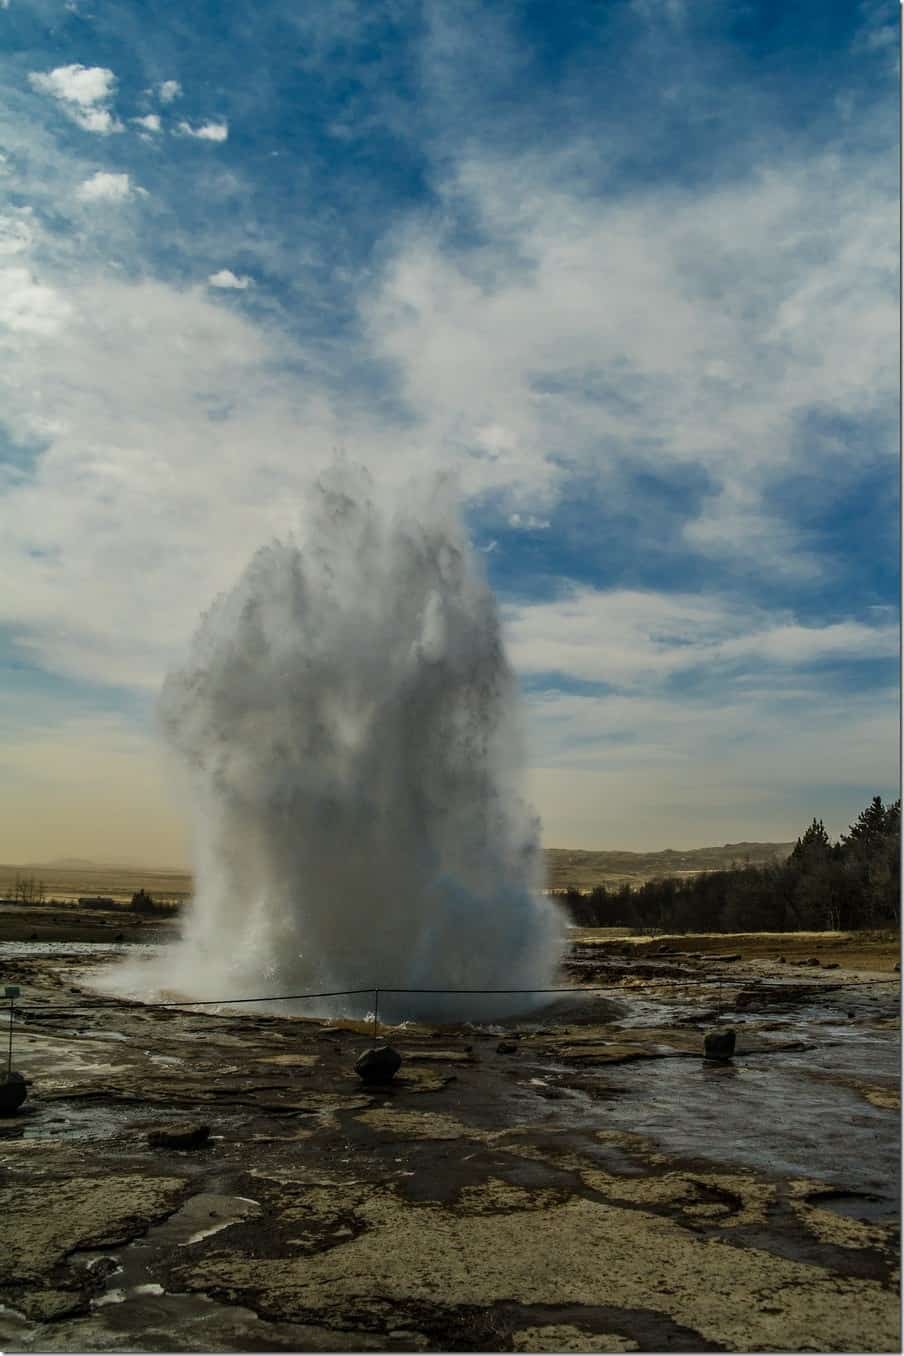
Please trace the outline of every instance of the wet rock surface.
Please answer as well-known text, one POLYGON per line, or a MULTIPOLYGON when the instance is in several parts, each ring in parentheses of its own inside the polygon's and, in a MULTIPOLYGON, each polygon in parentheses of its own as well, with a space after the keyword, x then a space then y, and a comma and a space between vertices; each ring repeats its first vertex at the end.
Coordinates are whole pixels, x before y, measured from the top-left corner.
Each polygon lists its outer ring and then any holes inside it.
POLYGON ((199 1148, 208 1143, 210 1136, 210 1125, 191 1122, 170 1124, 157 1127, 149 1131, 147 1136, 149 1145, 154 1148, 189 1149, 199 1148))
POLYGON ((770 962, 709 956, 697 938, 671 944, 583 943, 578 964, 611 994, 558 999, 541 1016, 500 1027, 408 1025, 391 1033, 404 1065, 390 1084, 368 1085, 354 1072, 365 1026, 223 1010, 157 1009, 93 996, 84 956, 19 955, 3 969, 24 991, 15 1037, 16 1061, 32 1081, 28 1103, 0 1123, 0 1347, 8 1351, 520 1351, 893 1350, 899 1347, 897 1294, 897 982, 872 985, 868 972, 788 977, 776 954, 770 962), (732 1062, 708 1064, 700 1058, 704 1035, 738 1033, 732 1062), (166 1126, 180 1135, 210 1127, 201 1147, 148 1138, 166 1126))

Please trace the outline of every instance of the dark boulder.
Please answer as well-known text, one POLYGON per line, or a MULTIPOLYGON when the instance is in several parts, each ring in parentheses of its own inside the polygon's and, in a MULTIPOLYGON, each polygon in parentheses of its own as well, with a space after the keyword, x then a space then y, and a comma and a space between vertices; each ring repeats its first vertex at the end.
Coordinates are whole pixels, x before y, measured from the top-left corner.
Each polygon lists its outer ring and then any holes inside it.
POLYGON ((509 1040, 504 1040, 499 1042, 496 1048, 498 1053, 505 1054, 517 1053, 518 1047, 516 1042, 509 1040))
POLYGON ((27 1084, 23 1074, 13 1071, 0 1077, 0 1115, 12 1115, 27 1098, 27 1084))
POLYGON ((356 1061, 355 1069, 362 1081, 368 1084, 385 1084, 391 1081, 402 1064, 402 1058, 395 1049, 388 1045, 381 1047, 374 1047, 363 1052, 356 1061))
POLYGON ((716 1060, 721 1061, 730 1060, 734 1055, 736 1039, 736 1034, 734 1030, 729 1029, 722 1031, 713 1031, 706 1034, 704 1040, 704 1058, 708 1060, 716 1060))
POLYGON ((157 1148, 188 1149, 200 1148, 209 1141, 211 1130, 208 1124, 185 1122, 159 1126, 149 1131, 148 1136, 149 1146, 157 1148))

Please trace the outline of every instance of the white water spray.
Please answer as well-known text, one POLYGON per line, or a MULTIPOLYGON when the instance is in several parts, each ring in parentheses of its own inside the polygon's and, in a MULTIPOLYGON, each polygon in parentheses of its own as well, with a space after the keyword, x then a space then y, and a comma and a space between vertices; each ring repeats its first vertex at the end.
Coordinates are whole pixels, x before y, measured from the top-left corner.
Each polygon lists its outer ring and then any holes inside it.
MULTIPOLYGON (((179 942, 155 964, 158 985, 194 998, 400 987, 416 989, 538 989, 554 984, 564 931, 556 908, 542 897, 538 823, 520 798, 521 757, 515 681, 504 654, 496 603, 442 488, 427 507, 391 511, 378 508, 367 476, 342 464, 320 480, 303 548, 288 541, 259 550, 232 592, 218 600, 203 619, 186 665, 167 678, 161 698, 162 729, 190 769, 195 811, 196 895, 179 942)), ((411 995, 380 1002, 388 1020, 420 1014, 478 1019, 531 1006, 530 999, 441 998, 411 995)), ((295 1011, 364 1013, 373 1002, 366 996, 330 1004, 295 1004, 295 1011)))

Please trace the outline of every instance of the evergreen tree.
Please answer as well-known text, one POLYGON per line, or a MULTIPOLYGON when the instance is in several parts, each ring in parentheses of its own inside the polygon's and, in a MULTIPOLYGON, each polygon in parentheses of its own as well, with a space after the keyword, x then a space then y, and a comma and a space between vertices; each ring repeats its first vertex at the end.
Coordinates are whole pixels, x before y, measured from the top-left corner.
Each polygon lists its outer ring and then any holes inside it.
POLYGON ((822 820, 814 818, 802 837, 799 837, 791 854, 791 861, 798 864, 829 859, 832 849, 828 834, 822 820))
MULTIPOLYGON (((842 836, 842 843, 870 843, 886 835, 889 823, 889 814, 895 810, 894 806, 885 809, 881 797, 877 795, 866 809, 861 812, 856 821, 851 825, 847 836, 842 836)), ((898 813, 898 822, 900 817, 900 802, 896 802, 898 813)))

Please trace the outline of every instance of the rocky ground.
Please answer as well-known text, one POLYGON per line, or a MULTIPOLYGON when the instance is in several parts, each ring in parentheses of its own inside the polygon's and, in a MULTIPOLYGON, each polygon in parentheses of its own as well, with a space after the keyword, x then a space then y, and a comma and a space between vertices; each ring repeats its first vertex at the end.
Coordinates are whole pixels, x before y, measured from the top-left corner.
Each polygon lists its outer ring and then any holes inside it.
POLYGON ((370 1039, 362 1027, 221 1009, 163 1009, 96 997, 89 968, 99 957, 0 946, 3 982, 21 985, 23 1016, 14 1026, 14 1065, 31 1080, 29 1100, 17 1115, 0 1119, 0 1348, 9 1351, 898 1351, 898 988, 892 943, 809 939, 799 955, 785 938, 744 945, 733 938, 624 940, 579 933, 567 967, 574 982, 613 986, 595 998, 559 998, 538 1018, 498 1027, 413 1025, 386 1033, 405 1059, 399 1077, 385 1090, 364 1087, 352 1067, 370 1039), (725 1066, 701 1060, 703 1032, 722 1026, 738 1031, 737 1057, 725 1066), (189 1148, 154 1130, 204 1126, 210 1137, 189 1148))

